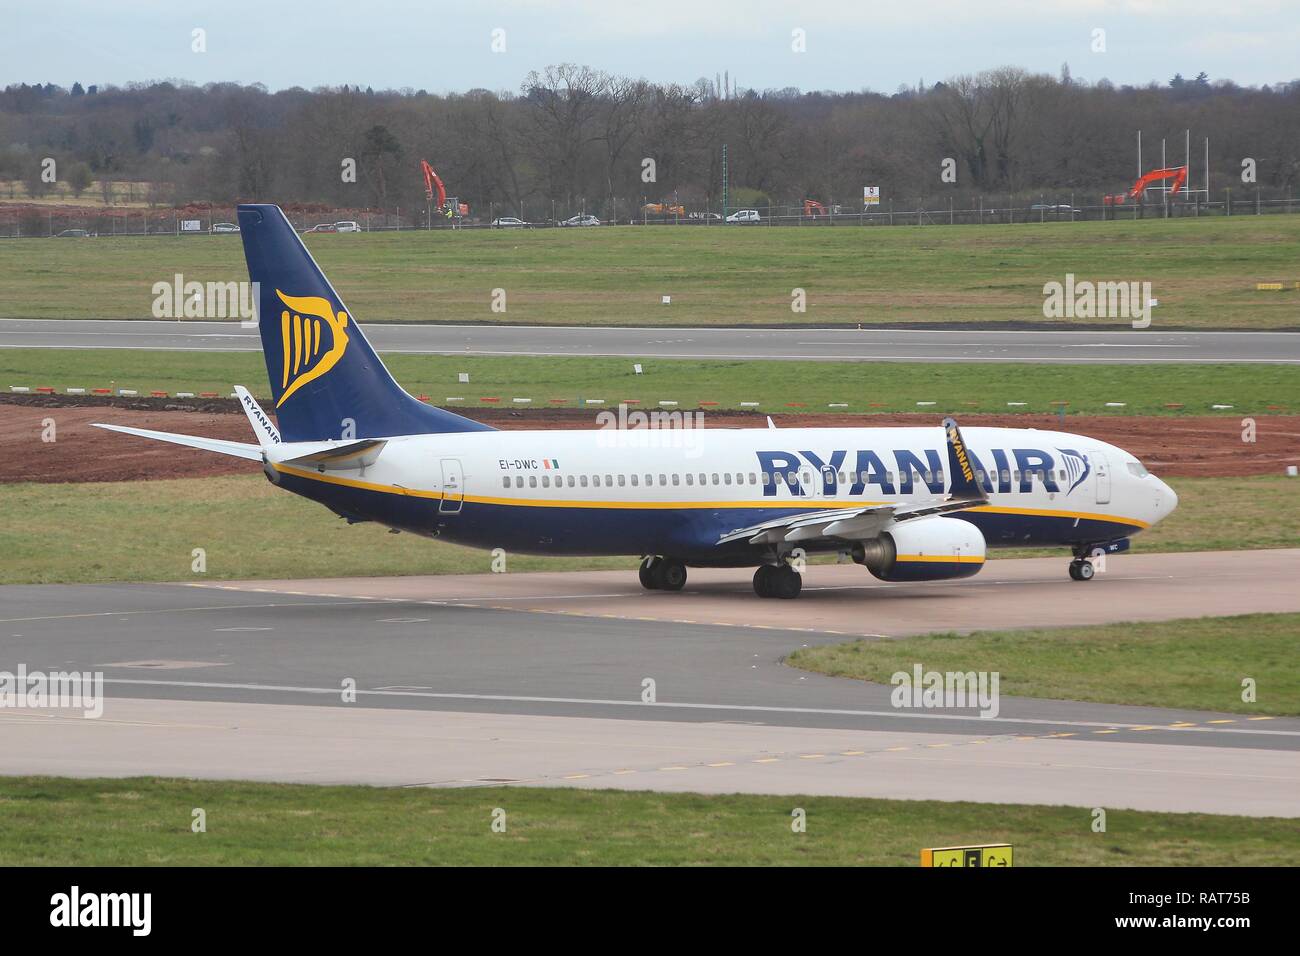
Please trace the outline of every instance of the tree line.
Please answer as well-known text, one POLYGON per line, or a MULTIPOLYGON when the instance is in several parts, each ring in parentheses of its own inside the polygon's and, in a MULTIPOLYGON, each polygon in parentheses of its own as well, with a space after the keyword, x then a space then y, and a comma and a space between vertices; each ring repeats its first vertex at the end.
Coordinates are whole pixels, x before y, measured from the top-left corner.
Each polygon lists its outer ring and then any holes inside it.
POLYGON ((1212 188, 1261 189, 1266 197, 1289 197, 1300 179, 1300 81, 1250 88, 1200 75, 1137 87, 1076 80, 1065 66, 1057 77, 1004 67, 883 93, 732 90, 707 78, 688 85, 650 82, 563 63, 527 74, 517 92, 472 91, 443 94, 344 87, 271 91, 258 84, 153 82, 114 87, 15 84, 0 91, 0 181, 8 181, 8 199, 42 195, 52 187, 41 175, 42 160, 54 158, 61 181, 79 197, 98 182, 111 202, 113 182, 136 182, 151 205, 258 200, 345 208, 424 209, 423 157, 436 168, 451 194, 475 207, 528 216, 631 213, 646 202, 718 209, 723 201, 724 143, 729 207, 799 203, 808 198, 860 209, 863 185, 880 186, 881 197, 907 203, 952 195, 960 206, 988 197, 1070 191, 1090 200, 1128 188, 1137 174, 1135 134, 1143 130, 1145 168, 1159 165, 1159 139, 1166 138, 1169 165, 1182 163, 1185 129, 1192 130, 1192 186, 1203 185, 1203 138, 1209 136, 1212 188), (1256 183, 1242 183, 1243 160, 1254 161, 1256 183))

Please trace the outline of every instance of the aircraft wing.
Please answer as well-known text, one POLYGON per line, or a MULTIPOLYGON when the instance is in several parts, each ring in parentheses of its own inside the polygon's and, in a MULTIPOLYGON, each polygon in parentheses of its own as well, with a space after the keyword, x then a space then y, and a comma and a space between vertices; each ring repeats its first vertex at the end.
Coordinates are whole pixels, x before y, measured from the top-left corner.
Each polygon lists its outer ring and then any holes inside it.
POLYGON ((723 534, 717 543, 721 545, 742 540, 755 545, 822 540, 862 540, 876 537, 894 523, 978 507, 987 503, 987 494, 977 481, 967 456, 965 443, 955 420, 948 418, 944 422, 950 480, 950 493, 944 498, 926 502, 870 505, 857 508, 843 508, 789 515, 723 534))

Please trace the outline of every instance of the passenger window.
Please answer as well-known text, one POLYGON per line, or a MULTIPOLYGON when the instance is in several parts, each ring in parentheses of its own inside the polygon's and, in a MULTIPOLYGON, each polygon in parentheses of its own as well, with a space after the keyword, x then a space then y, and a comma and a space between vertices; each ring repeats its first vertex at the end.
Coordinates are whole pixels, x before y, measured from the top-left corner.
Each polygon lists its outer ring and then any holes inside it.
POLYGON ((537 488, 537 480, 536 476, 530 475, 529 478, 529 488, 537 488))
POLYGON ((731 473, 724 473, 723 476, 725 484, 729 486, 732 482, 731 473))
POLYGON ((698 477, 699 479, 699 483, 702 487, 707 484, 707 475, 701 472, 698 477))
POLYGON ((630 477, 630 482, 633 487, 638 486, 638 475, 632 474, 630 477))
POLYGON ((580 477, 580 484, 582 488, 588 487, 588 478, 585 474, 580 477))
POLYGON ((685 482, 687 486, 693 486, 693 473, 685 473, 685 482))
POLYGON ((626 476, 621 474, 617 476, 618 486, 623 488, 626 484, 626 476))
POLYGON ((1010 473, 1006 468, 1001 471, 1001 481, 1004 483, 1011 481, 1010 473))
POLYGON ((779 485, 785 483, 785 474, 780 472, 775 472, 773 476, 774 483, 779 485))
POLYGON ((571 488, 575 486, 575 477, 571 475, 567 477, 567 486, 571 488))
MULTIPOLYGON (((605 477, 605 487, 613 487, 613 477, 608 474, 605 477)), ((620 482, 621 485, 621 479, 620 482)))
POLYGON ((749 473, 749 484, 753 485, 757 484, 756 477, 757 479, 756 473, 749 473))
POLYGON ((510 477, 506 475, 503 479, 503 487, 509 488, 511 484, 510 477))
POLYGON ((550 476, 542 476, 542 487, 546 488, 550 487, 550 476))
POLYGON ((677 473, 673 473, 671 477, 673 487, 674 486, 678 486, 680 477, 677 473))
POLYGON ((761 482, 763 486, 768 486, 772 484, 772 479, 771 475, 767 472, 763 472, 761 478, 761 482))
POLYGON ((524 484, 523 476, 516 476, 515 479, 514 484, 516 488, 522 488, 524 484))
POLYGON ((659 474, 659 482, 660 486, 665 486, 668 482, 665 474, 659 474))
POLYGON ((719 484, 719 475, 716 473, 712 473, 712 484, 715 486, 719 484))

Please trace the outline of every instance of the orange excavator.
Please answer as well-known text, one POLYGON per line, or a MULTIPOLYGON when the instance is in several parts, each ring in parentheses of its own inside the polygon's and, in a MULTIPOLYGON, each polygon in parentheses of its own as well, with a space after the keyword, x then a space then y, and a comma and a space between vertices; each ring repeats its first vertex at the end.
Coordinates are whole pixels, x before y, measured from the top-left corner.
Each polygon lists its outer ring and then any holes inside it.
POLYGON ((1103 196, 1103 205, 1123 205, 1127 200, 1138 201, 1148 186, 1153 183, 1173 179, 1173 184, 1169 191, 1169 197, 1175 196, 1185 185, 1188 177, 1188 168, 1185 166, 1169 168, 1157 169, 1140 176, 1128 193, 1103 196))
POLYGON ((434 169, 422 158, 421 167, 425 180, 426 196, 429 201, 434 201, 436 192, 436 202, 435 209, 439 214, 449 218, 456 216, 462 218, 469 216, 469 205, 454 199, 449 202, 444 184, 434 169))
POLYGON ((828 215, 827 211, 824 205, 817 201, 809 199, 804 199, 804 217, 815 217, 828 215))

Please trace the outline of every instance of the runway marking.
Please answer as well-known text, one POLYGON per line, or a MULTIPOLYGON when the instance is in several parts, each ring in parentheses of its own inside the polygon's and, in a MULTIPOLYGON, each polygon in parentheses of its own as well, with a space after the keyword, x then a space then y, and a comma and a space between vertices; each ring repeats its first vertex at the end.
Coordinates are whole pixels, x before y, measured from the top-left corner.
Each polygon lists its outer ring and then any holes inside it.
MULTIPOLYGON (((478 694, 423 691, 397 691, 377 689, 358 689, 353 693, 360 695, 402 697, 439 700, 463 700, 510 703, 566 704, 656 709, 720 711, 860 717, 877 717, 1022 725, 1093 727, 1109 728, 1093 733, 1117 733, 1143 725, 1109 722, 1003 717, 983 717, 959 714, 941 714, 928 711, 893 710, 870 710, 794 707, 767 705, 681 702, 645 702, 640 699, 615 699, 478 694)), ((341 695, 341 689, 302 686, 252 683, 167 681, 144 679, 106 678, 104 684, 226 690, 272 691, 334 697, 341 695)), ((1300 737, 1300 730, 1278 730, 1214 728, 1192 725, 1187 727, 1169 728, 1191 733, 1260 735, 1300 737)))
POLYGON ((1218 719, 1208 721, 1209 724, 1226 724, 1236 722, 1231 719, 1218 719))
POLYGON ((734 766, 734 762, 726 761, 719 762, 707 763, 706 766, 713 768, 718 768, 734 766))
POLYGON ((752 761, 753 763, 757 763, 762 764, 779 762, 779 758, 759 758, 752 761))
MULTIPOLYGON (((8 623, 76 619, 117 616, 131 616, 206 611, 264 609, 270 608, 359 606, 372 602, 368 600, 301 602, 237 605, 209 606, 157 609, 126 610, 77 613, 6 619, 0 619, 0 623, 8 623)), ((228 590, 242 590, 232 588, 228 590)))

